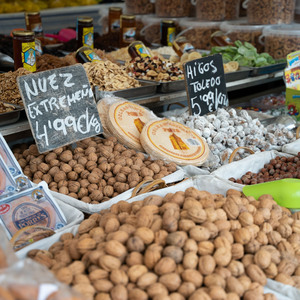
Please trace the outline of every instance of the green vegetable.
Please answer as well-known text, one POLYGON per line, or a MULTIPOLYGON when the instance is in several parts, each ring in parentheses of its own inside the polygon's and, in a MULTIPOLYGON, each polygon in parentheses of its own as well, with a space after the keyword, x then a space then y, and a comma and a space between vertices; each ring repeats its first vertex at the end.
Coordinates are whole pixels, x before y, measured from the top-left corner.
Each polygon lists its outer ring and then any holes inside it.
POLYGON ((253 67, 261 67, 271 65, 277 63, 285 62, 285 59, 279 60, 275 60, 267 53, 257 53, 257 49, 251 44, 247 42, 236 41, 233 46, 213 47, 210 54, 214 54, 221 53, 223 58, 224 63, 231 61, 237 61, 240 66, 253 67))

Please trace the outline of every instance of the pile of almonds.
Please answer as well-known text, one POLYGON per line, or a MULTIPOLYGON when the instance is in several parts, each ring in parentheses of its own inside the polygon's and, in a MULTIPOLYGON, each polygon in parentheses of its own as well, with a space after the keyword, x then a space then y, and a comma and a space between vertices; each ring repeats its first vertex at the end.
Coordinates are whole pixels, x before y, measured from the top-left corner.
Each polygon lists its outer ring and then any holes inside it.
POLYGON ((192 187, 183 192, 169 193, 165 197, 149 196, 143 200, 130 203, 123 201, 113 205, 110 209, 92 215, 81 223, 77 234, 66 233, 47 250, 31 250, 27 255, 52 270, 59 280, 70 285, 87 299, 104 300, 108 299, 117 300, 180 300, 219 299, 272 300, 277 298, 271 294, 263 295, 263 287, 266 283, 267 277, 300 288, 300 212, 291 215, 290 211, 277 205, 270 195, 262 195, 258 201, 251 197, 245 197, 238 191, 228 189, 227 196, 200 191, 192 187))
POLYGON ((36 145, 23 145, 13 150, 15 156, 23 170, 24 174, 35 183, 43 181, 47 182, 51 190, 67 195, 80 200, 86 203, 97 204, 101 203, 126 191, 137 186, 142 180, 148 180, 159 179, 167 175, 176 171, 176 166, 173 162, 168 164, 161 160, 153 160, 145 157, 143 153, 139 153, 134 150, 130 150, 118 143, 116 138, 112 137, 105 139, 94 137, 78 142, 75 150, 70 146, 58 148, 50 152, 42 154, 39 153, 36 145))
POLYGON ((267 164, 265 164, 263 168, 257 173, 248 172, 241 177, 240 179, 236 179, 232 177, 228 180, 238 183, 248 185, 256 184, 266 182, 283 179, 288 178, 296 178, 300 179, 300 152, 295 156, 289 157, 281 156, 283 157, 277 156, 273 159, 267 164))

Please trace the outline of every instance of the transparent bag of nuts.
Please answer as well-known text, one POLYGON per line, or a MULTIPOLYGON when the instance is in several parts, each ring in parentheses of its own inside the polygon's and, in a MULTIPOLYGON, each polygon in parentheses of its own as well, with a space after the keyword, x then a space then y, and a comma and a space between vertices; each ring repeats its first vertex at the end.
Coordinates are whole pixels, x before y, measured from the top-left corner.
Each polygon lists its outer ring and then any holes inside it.
POLYGON ((276 1, 272 0, 247 0, 243 3, 243 7, 247 8, 247 19, 249 24, 288 24, 292 23, 294 19, 295 5, 295 0, 280 0, 276 1))
POLYGON ((190 0, 155 0, 155 14, 159 17, 187 17, 189 16, 191 3, 190 0))
POLYGON ((125 10, 127 14, 150 14, 154 13, 155 6, 154 5, 153 1, 149 0, 125 0, 125 10))

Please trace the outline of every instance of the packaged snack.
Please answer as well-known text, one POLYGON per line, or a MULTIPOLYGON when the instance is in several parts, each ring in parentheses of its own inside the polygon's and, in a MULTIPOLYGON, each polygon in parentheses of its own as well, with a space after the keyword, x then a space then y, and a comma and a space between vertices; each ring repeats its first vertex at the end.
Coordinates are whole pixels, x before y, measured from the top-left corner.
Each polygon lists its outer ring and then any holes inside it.
POLYGON ((22 174, 22 170, 20 166, 15 158, 4 138, 0 132, 0 155, 7 166, 10 172, 13 177, 20 176, 18 175, 22 174))
MULTIPOLYGON (((2 160, 2 156, 0 156, 0 199, 16 192, 17 188, 15 181, 10 172, 3 159, 2 160)), ((0 215, 1 213, 1 208, 0 210, 0 215)))
POLYGON ((45 182, 41 182, 37 187, 26 190, 14 195, 5 198, 1 201, 0 208, 0 224, 2 224, 6 230, 7 235, 11 238, 13 235, 21 229, 28 226, 37 225, 44 226, 53 230, 56 230, 66 225, 66 220, 61 210, 51 195, 45 182))

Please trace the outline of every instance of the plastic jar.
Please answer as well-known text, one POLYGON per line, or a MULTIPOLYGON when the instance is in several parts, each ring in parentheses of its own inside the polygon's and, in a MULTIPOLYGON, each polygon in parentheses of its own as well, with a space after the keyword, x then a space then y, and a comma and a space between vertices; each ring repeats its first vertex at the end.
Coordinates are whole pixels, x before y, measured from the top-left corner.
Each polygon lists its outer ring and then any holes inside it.
POLYGON ((189 16, 191 3, 190 0, 155 0, 155 14, 159 17, 167 17, 171 18, 176 17, 187 17, 189 16))
POLYGON ((254 45, 257 49, 258 53, 264 52, 264 47, 263 43, 260 42, 260 37, 262 34, 263 30, 265 26, 263 25, 249 25, 246 20, 238 20, 234 21, 227 21, 223 22, 220 26, 221 31, 223 31, 227 37, 228 36, 234 43, 237 39, 243 42, 248 42, 254 45))
POLYGON ((120 21, 120 46, 123 47, 127 46, 136 40, 136 21, 135 16, 131 15, 122 15, 120 21))
POLYGON ((300 25, 296 24, 291 25, 283 25, 271 26, 263 30, 262 36, 264 37, 265 51, 275 58, 275 59, 286 58, 287 55, 292 52, 300 49, 300 25))
POLYGON ((77 43, 77 48, 79 48, 83 46, 86 46, 92 48, 94 47, 94 35, 93 18, 89 17, 80 17, 78 18, 77 19, 76 33, 77 43))
POLYGON ((177 37, 182 36, 186 37, 187 41, 193 45, 196 49, 210 50, 211 48, 211 35, 216 31, 220 30, 220 26, 221 22, 203 22, 196 20, 182 20, 178 23, 182 30, 177 36, 177 37))
POLYGON ((244 2, 244 4, 247 8, 247 18, 249 24, 288 24, 292 23, 294 19, 295 7, 295 0, 276 0, 278 1, 270 0, 249 0, 244 2))
POLYGON ((21 67, 25 68, 29 71, 34 72, 36 71, 36 65, 35 42, 35 37, 34 32, 25 30, 21 30, 23 31, 13 31, 13 50, 14 66, 15 70, 16 70, 21 67))
POLYGON ((25 17, 26 29, 35 33, 35 36, 43 36, 43 30, 42 23, 41 19, 40 12, 25 12, 25 17))
POLYGON ((154 13, 155 7, 154 2, 153 4, 151 0, 125 0, 125 10, 127 14, 150 14, 154 13))

